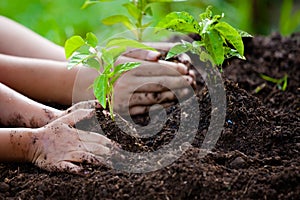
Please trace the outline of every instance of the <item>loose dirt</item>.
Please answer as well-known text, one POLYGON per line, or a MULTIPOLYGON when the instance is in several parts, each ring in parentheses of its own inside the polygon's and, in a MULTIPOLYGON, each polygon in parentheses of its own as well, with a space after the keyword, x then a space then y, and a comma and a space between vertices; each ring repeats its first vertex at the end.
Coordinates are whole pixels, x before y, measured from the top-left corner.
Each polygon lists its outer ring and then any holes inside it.
MULTIPOLYGON (((289 37, 283 37, 277 34, 266 37, 259 36, 245 40, 245 55, 248 60, 230 59, 223 65, 223 76, 227 100, 227 111, 224 123, 224 129, 214 149, 203 158, 199 159, 199 148, 208 129, 211 109, 209 93, 205 88, 196 92, 200 103, 200 121, 197 133, 192 145, 180 158, 168 166, 153 172, 139 174, 122 172, 103 166, 99 167, 85 166, 88 174, 81 176, 64 173, 52 173, 41 170, 30 164, 16 163, 0 164, 0 199, 299 199, 300 195, 300 111, 300 89, 299 85, 300 71, 300 34, 295 34, 289 37), (275 83, 268 82, 261 78, 260 73, 276 78, 282 78, 286 73, 288 77, 288 85, 286 91, 279 90, 275 83), (258 87, 262 88, 258 93, 254 92, 258 87)), ((174 106, 166 110, 169 116, 168 120, 159 135, 150 139, 140 140, 125 134, 110 120, 104 121, 104 115, 99 115, 103 122, 101 126, 107 136, 119 142, 124 149, 132 151, 152 151, 169 142, 174 136, 174 130, 179 126, 178 107, 174 106)))

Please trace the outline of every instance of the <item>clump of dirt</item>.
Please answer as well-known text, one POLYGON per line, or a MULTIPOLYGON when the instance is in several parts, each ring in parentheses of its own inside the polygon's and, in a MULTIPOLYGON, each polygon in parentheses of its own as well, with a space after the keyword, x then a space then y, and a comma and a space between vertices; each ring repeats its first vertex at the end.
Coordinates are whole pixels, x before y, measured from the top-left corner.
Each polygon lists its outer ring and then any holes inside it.
MULTIPOLYGON (((300 140, 299 99, 300 34, 295 34, 289 37, 283 37, 277 34, 266 37, 259 36, 245 40, 245 55, 248 60, 230 59, 223 67, 223 77, 226 90, 227 104, 226 119, 224 123, 224 129, 214 149, 203 158, 199 158, 201 144, 206 134, 210 121, 211 106, 209 93, 206 88, 196 92, 200 110, 200 121, 196 136, 191 147, 178 159, 170 165, 154 172, 139 174, 123 172, 103 166, 99 167, 84 166, 89 173, 83 176, 61 173, 52 173, 41 170, 29 164, 14 163, 0 164, 0 199, 12 198, 31 199, 156 199, 298 199, 300 195, 300 140), (262 73, 275 78, 280 78, 288 74, 288 86, 286 91, 279 90, 275 84, 266 81, 258 75, 262 73), (255 94, 254 90, 264 83, 265 87, 259 92, 255 94)), ((176 105, 167 109, 168 118, 162 130, 156 135, 150 138, 142 139, 127 135, 123 132, 111 121, 103 115, 99 114, 102 129, 107 136, 121 144, 122 148, 132 152, 153 151, 166 144, 173 138, 180 123, 180 108, 176 105)))

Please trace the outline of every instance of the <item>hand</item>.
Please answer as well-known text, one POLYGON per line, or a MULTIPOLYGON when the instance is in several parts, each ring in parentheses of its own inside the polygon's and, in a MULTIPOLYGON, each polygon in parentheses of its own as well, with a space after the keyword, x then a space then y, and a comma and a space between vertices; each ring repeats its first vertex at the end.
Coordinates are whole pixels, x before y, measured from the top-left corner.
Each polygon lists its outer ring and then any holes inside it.
POLYGON ((191 63, 190 57, 185 54, 181 54, 178 58, 181 63, 169 62, 161 60, 157 60, 161 57, 161 52, 166 52, 176 43, 147 43, 147 45, 159 50, 158 52, 136 49, 130 49, 119 58, 116 64, 128 62, 140 62, 141 66, 126 73, 119 78, 114 87, 115 92, 114 101, 114 108, 116 112, 123 114, 125 113, 133 115, 142 114, 148 112, 151 106, 155 104, 160 104, 165 107, 174 104, 176 97, 173 91, 176 91, 177 97, 180 98, 186 96, 192 92, 190 86, 195 84, 195 75, 185 64, 191 63))
POLYGON ((43 169, 50 171, 62 171, 74 173, 80 173, 83 168, 75 163, 89 163, 97 165, 107 164, 105 158, 111 155, 112 149, 117 149, 117 146, 110 140, 104 136, 96 133, 79 130, 73 127, 76 123, 84 119, 92 117, 94 113, 93 109, 78 109, 55 120, 49 124, 36 130, 35 134, 33 134, 33 141, 29 151, 29 160, 36 165, 43 169))
POLYGON ((174 104, 176 97, 174 91, 178 96, 178 98, 182 98, 192 92, 190 86, 194 81, 193 77, 187 74, 188 70, 184 64, 164 61, 161 60, 157 62, 142 62, 139 67, 125 73, 117 80, 114 86, 114 107, 115 111, 121 114, 127 114, 128 110, 131 115, 142 114, 148 112, 151 106, 157 104, 161 104, 165 107, 174 104))
MULTIPOLYGON (((176 97, 170 90, 176 91, 180 98, 191 93, 190 85, 194 86, 195 82, 195 77, 185 64, 158 60, 161 54, 158 52, 136 49, 131 49, 117 59, 116 65, 128 62, 138 62, 142 65, 135 69, 123 74, 115 84, 114 89, 114 107, 115 111, 121 114, 125 113, 128 114, 128 107, 129 109, 129 113, 133 115, 146 113, 150 108, 153 105, 160 103, 165 107, 174 104, 176 97), (150 82, 153 84, 145 85, 150 82), (163 85, 167 86, 168 88, 161 86, 163 85)), ((73 94, 73 102, 77 102, 95 98, 94 97, 91 87, 88 91, 87 89, 93 82, 98 73, 93 69, 85 67, 81 67, 74 85, 73 94)), ((167 50, 172 47, 175 43, 152 43, 151 45, 162 50, 167 50)), ((182 63, 190 62, 189 57, 184 54, 180 58, 182 63)))

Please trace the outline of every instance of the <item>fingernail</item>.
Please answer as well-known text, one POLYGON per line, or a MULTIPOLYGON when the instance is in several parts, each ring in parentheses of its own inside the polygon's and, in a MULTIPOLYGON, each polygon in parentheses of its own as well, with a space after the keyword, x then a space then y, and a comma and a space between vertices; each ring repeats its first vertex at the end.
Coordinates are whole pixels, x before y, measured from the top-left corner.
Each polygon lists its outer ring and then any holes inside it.
POLYGON ((161 55, 161 53, 157 51, 149 51, 149 52, 146 57, 146 60, 153 61, 159 60, 158 59, 161 55))
POLYGON ((184 74, 188 74, 188 70, 187 66, 181 63, 178 63, 179 66, 184 70, 184 74))

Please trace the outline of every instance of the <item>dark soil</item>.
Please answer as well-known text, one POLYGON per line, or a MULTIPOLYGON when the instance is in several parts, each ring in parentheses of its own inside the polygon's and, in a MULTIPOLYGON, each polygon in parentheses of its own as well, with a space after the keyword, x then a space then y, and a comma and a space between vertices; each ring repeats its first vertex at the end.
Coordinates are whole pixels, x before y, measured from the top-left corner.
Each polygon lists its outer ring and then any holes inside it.
MULTIPOLYGON (((160 170, 143 174, 127 173, 108 168, 104 166, 98 167, 85 166, 89 173, 83 176, 61 173, 50 173, 39 169, 33 165, 20 163, 0 164, 0 199, 299 199, 300 195, 300 111, 300 93, 299 81, 300 75, 300 34, 289 37, 282 37, 277 34, 266 37, 257 37, 245 40, 245 55, 248 60, 231 59, 223 66, 224 74, 223 74, 227 97, 227 113, 223 131, 213 151, 199 160, 199 148, 209 125, 211 107, 209 94, 205 88, 197 93, 201 111, 199 127, 192 146, 181 157, 172 164, 160 170), (280 78, 288 74, 288 86, 286 91, 279 90, 275 84, 266 81, 258 76, 262 73, 275 78, 280 78), (264 88, 257 93, 253 91, 265 83, 264 88)), ((178 124, 180 109, 175 106, 167 109, 169 117, 160 134, 150 139, 140 140, 122 133, 114 123, 109 120, 101 124, 107 136, 119 142, 124 149, 132 151, 151 151, 168 142, 172 138, 178 124)))

